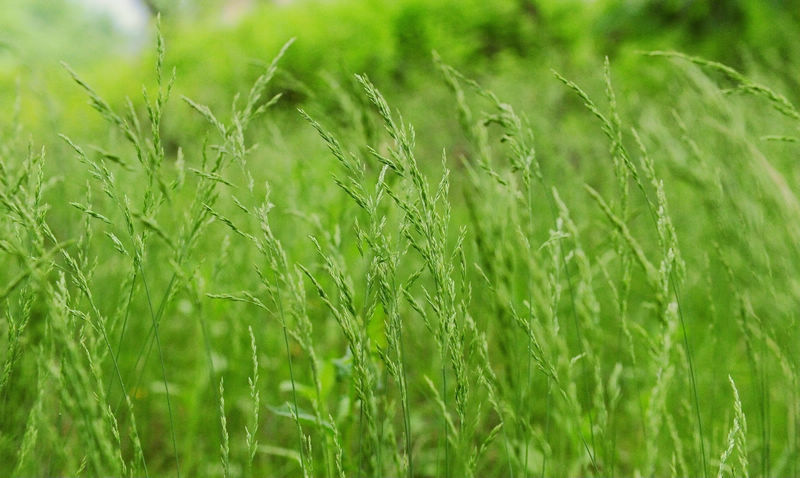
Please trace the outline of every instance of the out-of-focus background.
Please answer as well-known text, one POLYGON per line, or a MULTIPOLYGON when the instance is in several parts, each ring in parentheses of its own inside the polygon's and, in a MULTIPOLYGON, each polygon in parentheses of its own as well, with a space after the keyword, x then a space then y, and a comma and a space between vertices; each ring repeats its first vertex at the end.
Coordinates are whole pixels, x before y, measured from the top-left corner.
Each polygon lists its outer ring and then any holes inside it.
MULTIPOLYGON (((306 102, 328 78, 347 79, 354 73, 366 73, 383 89, 416 90, 434 71, 431 53, 435 49, 446 62, 483 78, 523 79, 538 70, 552 68, 581 75, 596 69, 602 56, 609 56, 621 76, 645 84, 670 80, 636 71, 644 68, 637 52, 652 50, 678 50, 744 68, 756 66, 776 72, 793 87, 798 77, 789 75, 787 65, 797 64, 800 49, 796 48, 800 19, 800 2, 772 0, 666 0, 662 1, 568 0, 426 0, 318 0, 173 0, 3 0, 0 30, 0 107, 9 112, 18 92, 24 124, 36 128, 56 124, 73 124, 66 116, 78 114, 75 101, 83 100, 59 62, 66 62, 114 103, 139 94, 140 85, 152 72, 154 18, 160 14, 169 50, 167 64, 176 68, 179 93, 212 103, 246 87, 280 45, 292 37, 298 38, 284 65, 280 85, 291 92, 292 104, 306 102)), ((89 119, 80 128, 89 130, 94 119, 89 119)))

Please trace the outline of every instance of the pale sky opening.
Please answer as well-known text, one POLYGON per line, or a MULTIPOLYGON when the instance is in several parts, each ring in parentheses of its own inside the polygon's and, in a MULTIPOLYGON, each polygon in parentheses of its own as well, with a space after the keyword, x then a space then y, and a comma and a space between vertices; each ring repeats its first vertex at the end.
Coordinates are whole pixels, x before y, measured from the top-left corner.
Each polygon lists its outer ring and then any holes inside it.
POLYGON ((128 34, 134 34, 142 32, 147 26, 149 19, 149 14, 145 6, 138 0, 76 0, 80 3, 92 10, 96 11, 109 17, 115 26, 122 32, 128 34))

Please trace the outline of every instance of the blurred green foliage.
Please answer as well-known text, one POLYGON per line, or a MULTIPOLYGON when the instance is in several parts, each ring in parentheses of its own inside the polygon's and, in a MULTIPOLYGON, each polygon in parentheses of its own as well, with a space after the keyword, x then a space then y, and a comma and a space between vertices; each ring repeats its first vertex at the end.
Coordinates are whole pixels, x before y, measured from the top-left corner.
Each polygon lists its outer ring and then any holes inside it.
MULTIPOLYGON (((263 67, 263 63, 291 36, 298 39, 283 67, 284 74, 275 90, 288 91, 288 106, 306 100, 332 77, 348 79, 354 72, 365 73, 385 88, 403 88, 416 76, 432 73, 431 51, 436 50, 447 61, 473 75, 488 76, 508 59, 525 65, 543 61, 581 68, 608 54, 618 65, 640 50, 676 49, 741 67, 750 62, 775 66, 797 61, 793 40, 799 34, 800 2, 735 0, 723 2, 692 0, 649 1, 521 0, 418 0, 318 1, 310 0, 281 5, 261 1, 240 20, 232 24, 219 21, 221 2, 148 2, 154 11, 161 11, 170 49, 169 64, 177 69, 180 93, 212 104, 246 87, 263 67)), ((94 19, 75 2, 7 0, 0 26, 0 106, 7 108, 13 103, 15 82, 23 84, 23 118, 31 129, 46 129, 73 111, 80 100, 57 61, 63 60, 81 69, 81 74, 103 91, 112 104, 122 104, 126 97, 138 97, 140 81, 153 60, 146 49, 144 55, 126 53, 121 45, 131 42, 113 30, 108 20, 94 19)), ((93 125, 81 123, 90 132, 93 125)))

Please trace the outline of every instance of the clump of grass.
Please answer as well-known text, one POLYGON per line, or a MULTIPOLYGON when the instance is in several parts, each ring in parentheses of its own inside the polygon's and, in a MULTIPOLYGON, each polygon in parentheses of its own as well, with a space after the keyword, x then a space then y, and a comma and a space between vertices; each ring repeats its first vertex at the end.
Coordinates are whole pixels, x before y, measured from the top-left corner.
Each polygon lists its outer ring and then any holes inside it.
POLYGON ((176 74, 169 75, 164 39, 157 35, 153 83, 138 100, 112 105, 68 66, 66 70, 109 126, 103 148, 71 136, 49 151, 27 145, 18 126, 0 129, 0 314, 4 354, 0 371, 0 459, 14 475, 50 475, 395 476, 704 475, 794 475, 797 469, 796 299, 800 203, 794 190, 791 142, 800 116, 789 98, 723 65, 675 53, 653 53, 673 58, 683 91, 666 105, 663 94, 641 99, 611 82, 611 63, 580 86, 557 73, 536 72, 538 105, 512 104, 514 89, 493 91, 434 58, 447 92, 429 93, 452 109, 419 114, 390 87, 380 89, 362 74, 344 82, 330 76, 330 102, 307 102, 298 114, 274 108, 281 98, 273 83, 289 41, 225 115, 187 97, 180 105, 169 104, 176 74), (172 136, 171 114, 191 132, 206 128, 205 137, 172 136), (53 158, 73 161, 76 170, 58 178, 53 158), (219 434, 198 433, 217 413, 219 434), (574 120, 582 135, 565 134, 574 120), (341 117, 320 104, 336 104, 341 117))

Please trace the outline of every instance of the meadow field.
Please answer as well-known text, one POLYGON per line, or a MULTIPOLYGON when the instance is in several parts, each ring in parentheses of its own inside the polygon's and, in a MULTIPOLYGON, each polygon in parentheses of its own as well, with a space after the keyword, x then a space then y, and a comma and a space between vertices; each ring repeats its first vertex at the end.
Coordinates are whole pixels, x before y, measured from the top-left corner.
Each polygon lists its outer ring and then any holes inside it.
POLYGON ((74 12, 58 17, 41 1, 9 0, 8 18, 0 24, 0 476, 365 477, 800 476, 800 181, 800 50, 792 49, 800 30, 799 2, 677 0, 673 2, 412 0, 257 2, 237 21, 220 23, 214 10, 182 10, 160 1, 137 50, 96 55, 92 49, 117 37, 102 28, 79 34, 74 12), (35 21, 62 21, 38 38, 35 21))

